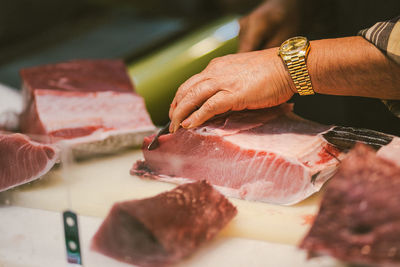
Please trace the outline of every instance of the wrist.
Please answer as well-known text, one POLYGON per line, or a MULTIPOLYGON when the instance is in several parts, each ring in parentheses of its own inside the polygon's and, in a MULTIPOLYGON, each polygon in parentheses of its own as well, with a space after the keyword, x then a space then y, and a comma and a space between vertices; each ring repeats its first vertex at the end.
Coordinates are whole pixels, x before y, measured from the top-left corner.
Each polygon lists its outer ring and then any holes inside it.
POLYGON ((270 48, 272 49, 267 49, 271 51, 271 55, 273 59, 272 61, 277 72, 278 82, 279 80, 279 86, 281 90, 288 90, 292 93, 294 94, 298 93, 295 85, 285 64, 282 60, 278 54, 278 48, 270 48))
POLYGON ((287 74, 291 79, 291 83, 289 83, 291 86, 292 92, 297 93, 303 96, 308 95, 312 95, 316 92, 314 92, 307 66, 307 58, 310 51, 310 44, 307 38, 301 36, 297 36, 288 39, 282 43, 278 50, 277 54, 281 59, 281 61, 285 68, 287 74))

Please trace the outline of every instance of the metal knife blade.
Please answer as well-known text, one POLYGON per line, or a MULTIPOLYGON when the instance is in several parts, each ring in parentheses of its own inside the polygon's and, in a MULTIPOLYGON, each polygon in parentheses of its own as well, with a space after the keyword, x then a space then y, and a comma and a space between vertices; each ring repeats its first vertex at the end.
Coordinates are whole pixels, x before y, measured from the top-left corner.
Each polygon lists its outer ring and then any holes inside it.
POLYGON ((393 136, 383 133, 372 130, 359 128, 347 127, 341 126, 337 126, 322 134, 323 137, 326 141, 340 149, 346 151, 352 148, 357 142, 366 144, 372 147, 376 150, 388 144, 393 140, 393 136))
POLYGON ((168 134, 169 132, 170 120, 164 127, 160 129, 160 130, 150 143, 147 148, 148 150, 152 150, 157 148, 159 145, 159 143, 158 138, 162 135, 168 134))

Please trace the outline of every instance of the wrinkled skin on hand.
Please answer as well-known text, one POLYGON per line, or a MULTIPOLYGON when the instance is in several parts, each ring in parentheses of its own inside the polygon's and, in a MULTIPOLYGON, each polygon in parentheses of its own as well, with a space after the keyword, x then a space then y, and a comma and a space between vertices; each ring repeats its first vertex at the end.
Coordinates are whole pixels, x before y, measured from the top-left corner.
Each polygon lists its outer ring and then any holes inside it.
POLYGON ((296 35, 299 29, 301 15, 300 0, 266 0, 266 1, 249 14, 240 20, 239 47, 239 52, 246 52, 263 48, 277 47, 285 40, 296 35))
POLYGON ((223 113, 231 110, 236 111, 246 109, 256 109, 270 107, 283 103, 291 98, 296 90, 293 83, 280 58, 277 54, 277 48, 252 52, 229 55, 214 59, 209 64, 202 72, 192 77, 180 86, 172 102, 170 109, 169 116, 171 120, 170 131, 174 132, 181 126, 185 128, 190 128, 198 126, 215 115, 223 113))

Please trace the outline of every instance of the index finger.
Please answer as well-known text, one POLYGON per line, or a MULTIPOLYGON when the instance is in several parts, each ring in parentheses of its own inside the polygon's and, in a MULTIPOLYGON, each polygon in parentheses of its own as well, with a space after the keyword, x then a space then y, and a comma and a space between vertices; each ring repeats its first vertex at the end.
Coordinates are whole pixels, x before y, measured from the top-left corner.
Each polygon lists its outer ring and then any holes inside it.
POLYGON ((192 87, 190 89, 181 102, 179 102, 172 114, 171 117, 170 131, 175 132, 179 127, 181 122, 197 108, 201 106, 204 102, 218 91, 218 87, 210 80, 206 80, 196 84, 192 87))
POLYGON ((219 91, 206 100, 200 108, 192 113, 189 117, 182 122, 182 127, 187 128, 192 128, 198 126, 214 116, 232 110, 233 106, 233 99, 229 94, 224 91, 219 91))
POLYGON ((169 118, 171 119, 175 109, 178 103, 184 98, 191 87, 192 87, 204 79, 205 79, 201 74, 201 73, 194 75, 183 83, 178 89, 171 103, 169 113, 169 118))

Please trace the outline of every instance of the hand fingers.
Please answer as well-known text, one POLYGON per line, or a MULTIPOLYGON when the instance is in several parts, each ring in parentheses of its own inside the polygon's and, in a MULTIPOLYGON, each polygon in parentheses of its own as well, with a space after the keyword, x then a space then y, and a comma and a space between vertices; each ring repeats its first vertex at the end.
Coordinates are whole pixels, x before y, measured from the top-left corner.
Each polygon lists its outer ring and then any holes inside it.
POLYGON ((294 27, 289 26, 289 28, 281 28, 274 36, 269 39, 267 43, 264 44, 264 48, 266 49, 268 48, 277 47, 281 45, 283 41, 287 40, 288 38, 293 37, 296 32, 296 28, 294 27))
POLYGON ((217 91, 217 87, 213 83, 211 79, 204 81, 200 82, 193 86, 186 94, 178 103, 171 116, 170 132, 175 132, 179 127, 181 122, 192 112, 202 105, 206 100, 214 95, 217 91))
POLYGON ((244 42, 248 41, 242 36, 245 36, 245 33, 248 29, 248 17, 246 16, 247 17, 242 17, 239 21, 239 43, 238 52, 248 52, 246 47, 246 43, 244 42))
POLYGON ((194 75, 182 84, 178 89, 172 102, 171 103, 170 107, 169 114, 170 119, 172 119, 172 115, 176 107, 181 100, 187 93, 189 89, 197 83, 204 79, 204 76, 200 74, 195 74, 197 75, 194 75))
POLYGON ((182 122, 182 127, 187 128, 191 128, 196 127, 200 125, 209 119, 216 115, 232 110, 233 104, 231 97, 224 91, 220 91, 205 101, 201 107, 196 111, 191 114, 187 119, 182 122))
POLYGON ((253 24, 248 18, 246 23, 242 29, 242 27, 240 28, 239 37, 240 42, 239 45, 238 52, 247 52, 251 51, 258 45, 257 43, 261 33, 258 29, 258 26, 253 24))
MULTIPOLYGON (((239 46, 238 52, 247 52, 258 49, 262 43, 266 41, 266 40, 271 34, 275 29, 276 25, 268 19, 261 16, 257 14, 253 14, 245 18, 244 22, 242 23, 244 27, 240 29, 239 36, 240 41, 239 46)), ((266 13, 265 16, 269 16, 266 13)))

